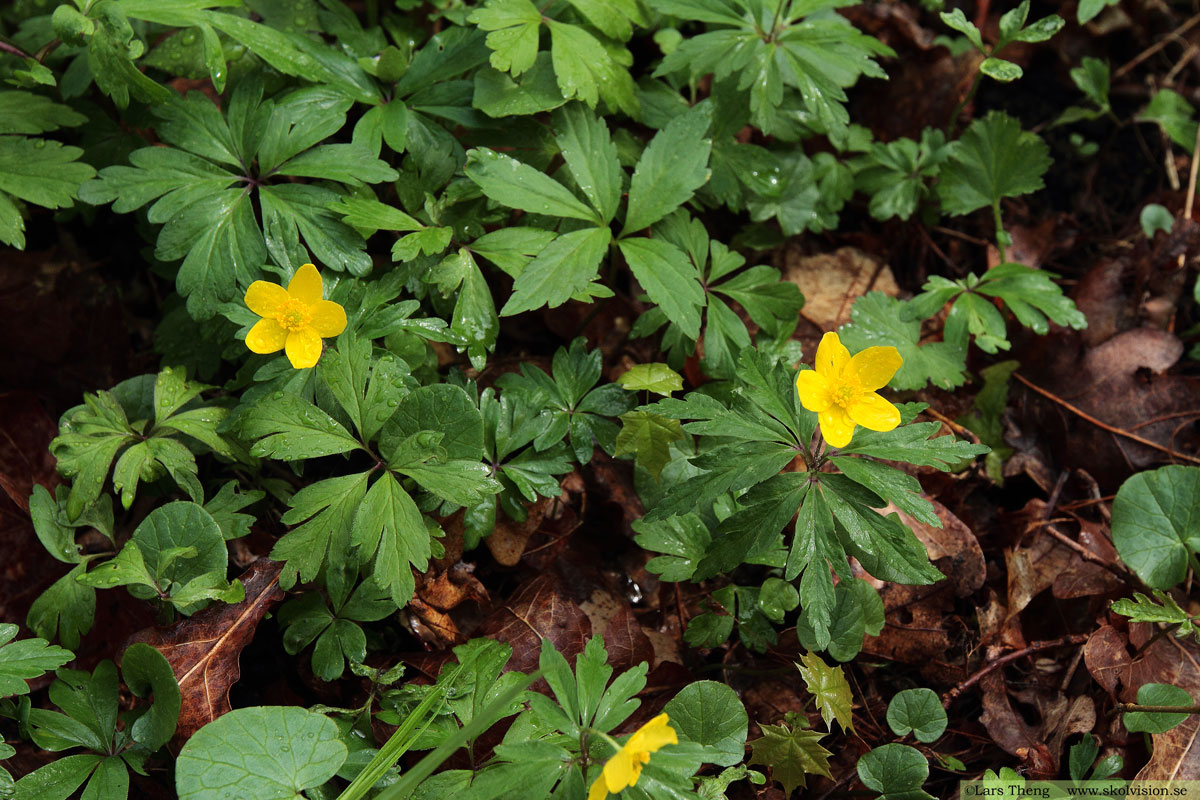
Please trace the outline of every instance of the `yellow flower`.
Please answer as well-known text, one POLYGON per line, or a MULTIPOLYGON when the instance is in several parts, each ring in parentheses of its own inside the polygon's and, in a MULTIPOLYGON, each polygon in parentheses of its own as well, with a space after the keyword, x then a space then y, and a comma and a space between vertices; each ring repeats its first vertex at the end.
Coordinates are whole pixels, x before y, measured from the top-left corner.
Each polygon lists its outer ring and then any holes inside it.
POLYGON ((613 757, 605 763, 601 776, 594 781, 590 788, 587 800, 604 800, 609 794, 618 792, 637 783, 644 764, 649 762, 650 754, 669 744, 678 744, 676 731, 668 725, 668 715, 664 713, 657 716, 638 729, 613 757))
POLYGON ((817 351, 815 369, 799 371, 795 381, 802 406, 818 414, 821 433, 832 447, 843 447, 850 443, 856 424, 875 431, 889 431, 899 426, 900 416, 898 409, 874 391, 886 385, 902 365, 902 359, 896 347, 880 346, 867 348, 852 357, 835 332, 828 332, 823 336, 817 351))
POLYGON ((339 335, 347 327, 346 311, 338 303, 323 299, 323 286, 319 271, 309 262, 298 269, 285 290, 281 285, 261 280, 252 283, 245 295, 244 300, 249 309, 263 318, 252 327, 245 340, 249 349, 254 353, 267 354, 284 349, 290 362, 297 369, 313 367, 322 355, 322 339, 339 335))

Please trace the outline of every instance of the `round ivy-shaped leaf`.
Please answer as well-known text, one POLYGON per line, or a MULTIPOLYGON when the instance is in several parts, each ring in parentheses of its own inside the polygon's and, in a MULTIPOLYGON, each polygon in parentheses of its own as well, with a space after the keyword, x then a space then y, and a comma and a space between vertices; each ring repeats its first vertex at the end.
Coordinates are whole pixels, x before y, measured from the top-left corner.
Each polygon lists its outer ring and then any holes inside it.
POLYGON ((770 577, 762 585, 758 598, 758 604, 760 609, 768 618, 777 623, 782 621, 786 613, 795 609, 799 603, 799 595, 796 588, 790 583, 779 578, 770 577))
POLYGON ((347 757, 347 747, 340 741, 336 724, 325 716, 299 707, 280 706, 237 709, 204 726, 183 747, 176 764, 176 788, 180 800, 208 800, 213 797, 234 800, 291 800, 307 789, 321 785, 332 777, 347 757))
POLYGON ((181 707, 181 697, 177 680, 167 659, 155 648, 144 643, 135 643, 128 648, 123 655, 121 668, 124 681, 134 695, 145 698, 153 694, 153 704, 132 724, 131 735, 135 741, 151 750, 155 750, 168 742, 174 734, 181 707))
MULTIPOLYGON (((1155 712, 1128 712, 1123 715, 1125 727, 1132 732, 1144 732, 1154 734, 1164 733, 1182 723, 1189 715, 1185 713, 1155 712)), ((1137 694, 1137 703, 1141 705, 1164 706, 1191 706, 1195 703, 1188 692, 1179 687, 1167 684, 1149 683, 1140 687, 1137 694)))
POLYGON ((672 727, 681 735, 694 742, 706 746, 705 758, 706 762, 724 766, 741 763, 748 730, 748 715, 736 692, 724 684, 712 681, 699 681, 686 686, 663 709, 668 715, 672 727))
POLYGON ((482 456, 483 438, 482 415, 463 389, 449 384, 435 384, 414 390, 402 399, 395 413, 382 429, 380 440, 381 453, 388 455, 406 438, 421 431, 436 431, 445 434, 440 442, 450 459, 478 460, 482 456))
POLYGON ((946 729, 948 722, 946 713, 936 693, 926 688, 917 688, 902 691, 893 697, 887 711, 887 720, 894 733, 899 736, 907 735, 911 731, 920 742, 931 742, 937 739, 946 729))
POLYGON ((859 759, 857 769, 861 781, 867 788, 882 794, 893 794, 909 792, 922 793, 921 788, 929 773, 928 760, 917 750, 910 746, 892 743, 871 750, 859 759))
MULTIPOLYGON (((194 578, 215 572, 224 577, 228 564, 227 547, 219 526, 210 514, 195 502, 180 501, 167 504, 151 512, 134 531, 132 539, 142 554, 147 569, 164 589, 169 581, 176 588, 182 587, 194 578), (192 557, 178 556, 180 548, 196 548, 196 555, 192 557)), ((153 589, 146 586, 133 585, 128 588, 131 594, 142 599, 148 599, 156 596, 153 589)), ((190 608, 183 611, 190 613, 190 608)))
POLYGON ((1113 541, 1121 558, 1148 586, 1166 591, 1181 582, 1186 575, 1188 551, 1200 548, 1200 468, 1185 466, 1168 466, 1155 470, 1138 473, 1124 482, 1118 491, 1113 503, 1111 526, 1113 541))

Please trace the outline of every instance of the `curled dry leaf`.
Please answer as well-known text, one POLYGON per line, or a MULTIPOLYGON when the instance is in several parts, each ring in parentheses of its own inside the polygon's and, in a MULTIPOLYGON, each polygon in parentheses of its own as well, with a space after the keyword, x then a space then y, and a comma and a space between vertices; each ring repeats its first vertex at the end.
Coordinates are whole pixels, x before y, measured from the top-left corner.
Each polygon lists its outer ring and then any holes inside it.
POLYGON ((1111 695, 1115 695, 1118 684, 1131 662, 1131 657, 1126 647, 1128 642, 1125 635, 1110 625, 1104 625, 1090 636, 1084 648, 1084 663, 1092 677, 1111 695))
POLYGON ((451 610, 466 601, 473 601, 482 605, 488 603, 490 599, 485 587, 474 575, 474 565, 460 562, 447 569, 437 572, 431 571, 417 577, 417 594, 420 599, 434 608, 444 611, 451 610))
POLYGON ((182 703, 178 724, 172 746, 177 749, 201 727, 231 710, 228 692, 241 676, 240 654, 253 638, 257 627, 266 614, 285 595, 277 583, 282 564, 263 558, 256 562, 239 577, 245 588, 245 600, 233 605, 216 603, 191 617, 169 626, 145 629, 131 636, 129 643, 144 642, 156 648, 167 658, 179 683, 182 703))
POLYGON ((943 527, 937 528, 917 520, 890 504, 879 512, 885 516, 893 512, 898 514, 902 522, 911 527, 916 536, 925 546, 931 561, 948 578, 957 597, 967 597, 982 587, 986 577, 986 566, 981 548, 973 532, 955 515, 937 500, 926 497, 932 504, 943 527))

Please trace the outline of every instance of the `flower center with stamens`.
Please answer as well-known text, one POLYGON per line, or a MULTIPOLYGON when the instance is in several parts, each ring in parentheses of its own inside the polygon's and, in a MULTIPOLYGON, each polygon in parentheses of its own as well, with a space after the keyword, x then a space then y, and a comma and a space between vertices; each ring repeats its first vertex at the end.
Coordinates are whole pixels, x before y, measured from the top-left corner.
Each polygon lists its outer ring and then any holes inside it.
POLYGON ((857 388, 847 383, 841 383, 830 391, 830 396, 833 402, 839 407, 846 408, 857 395, 859 393, 857 388))
POLYGON ((311 321, 311 314, 307 305, 300 300, 290 299, 281 305, 275 316, 276 320, 280 326, 289 331, 297 330, 308 326, 311 321))

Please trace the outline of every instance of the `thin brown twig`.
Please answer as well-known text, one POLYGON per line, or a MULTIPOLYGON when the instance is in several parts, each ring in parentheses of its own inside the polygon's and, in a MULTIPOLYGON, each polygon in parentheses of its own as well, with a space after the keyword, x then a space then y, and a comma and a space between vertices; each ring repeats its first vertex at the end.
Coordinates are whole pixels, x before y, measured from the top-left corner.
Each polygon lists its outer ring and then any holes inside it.
POLYGON ((1187 220, 1191 220, 1194 203, 1198 172, 1200 169, 1200 127, 1198 127, 1190 162, 1189 177, 1184 210, 1183 219, 1187 220))
POLYGON ((1167 454, 1178 459, 1200 465, 1200 458, 1184 454, 1123 429, 1112 426, 1092 416, 1058 396, 1034 384, 1017 372, 1012 372, 1013 376, 1030 389, 1064 407, 1088 422, 1115 435, 1121 436, 1167 454))
POLYGON ((1112 76, 1114 81, 1122 77, 1145 60, 1156 53, 1180 35, 1200 23, 1200 13, 1187 20, 1167 36, 1163 37, 1116 70, 1112 76))
POLYGON ((1008 654, 989 663, 980 670, 944 694, 942 700, 943 707, 947 707, 962 693, 973 686, 989 674, 1002 666, 1039 651, 1065 646, 1083 644, 1089 638, 1089 634, 1074 634, 1054 640, 1034 642, 1026 647, 1008 654))
POLYGON ((970 439, 975 444, 979 444, 980 440, 978 436, 968 429, 932 408, 927 408, 924 412, 946 425, 955 433, 962 437, 970 439))

